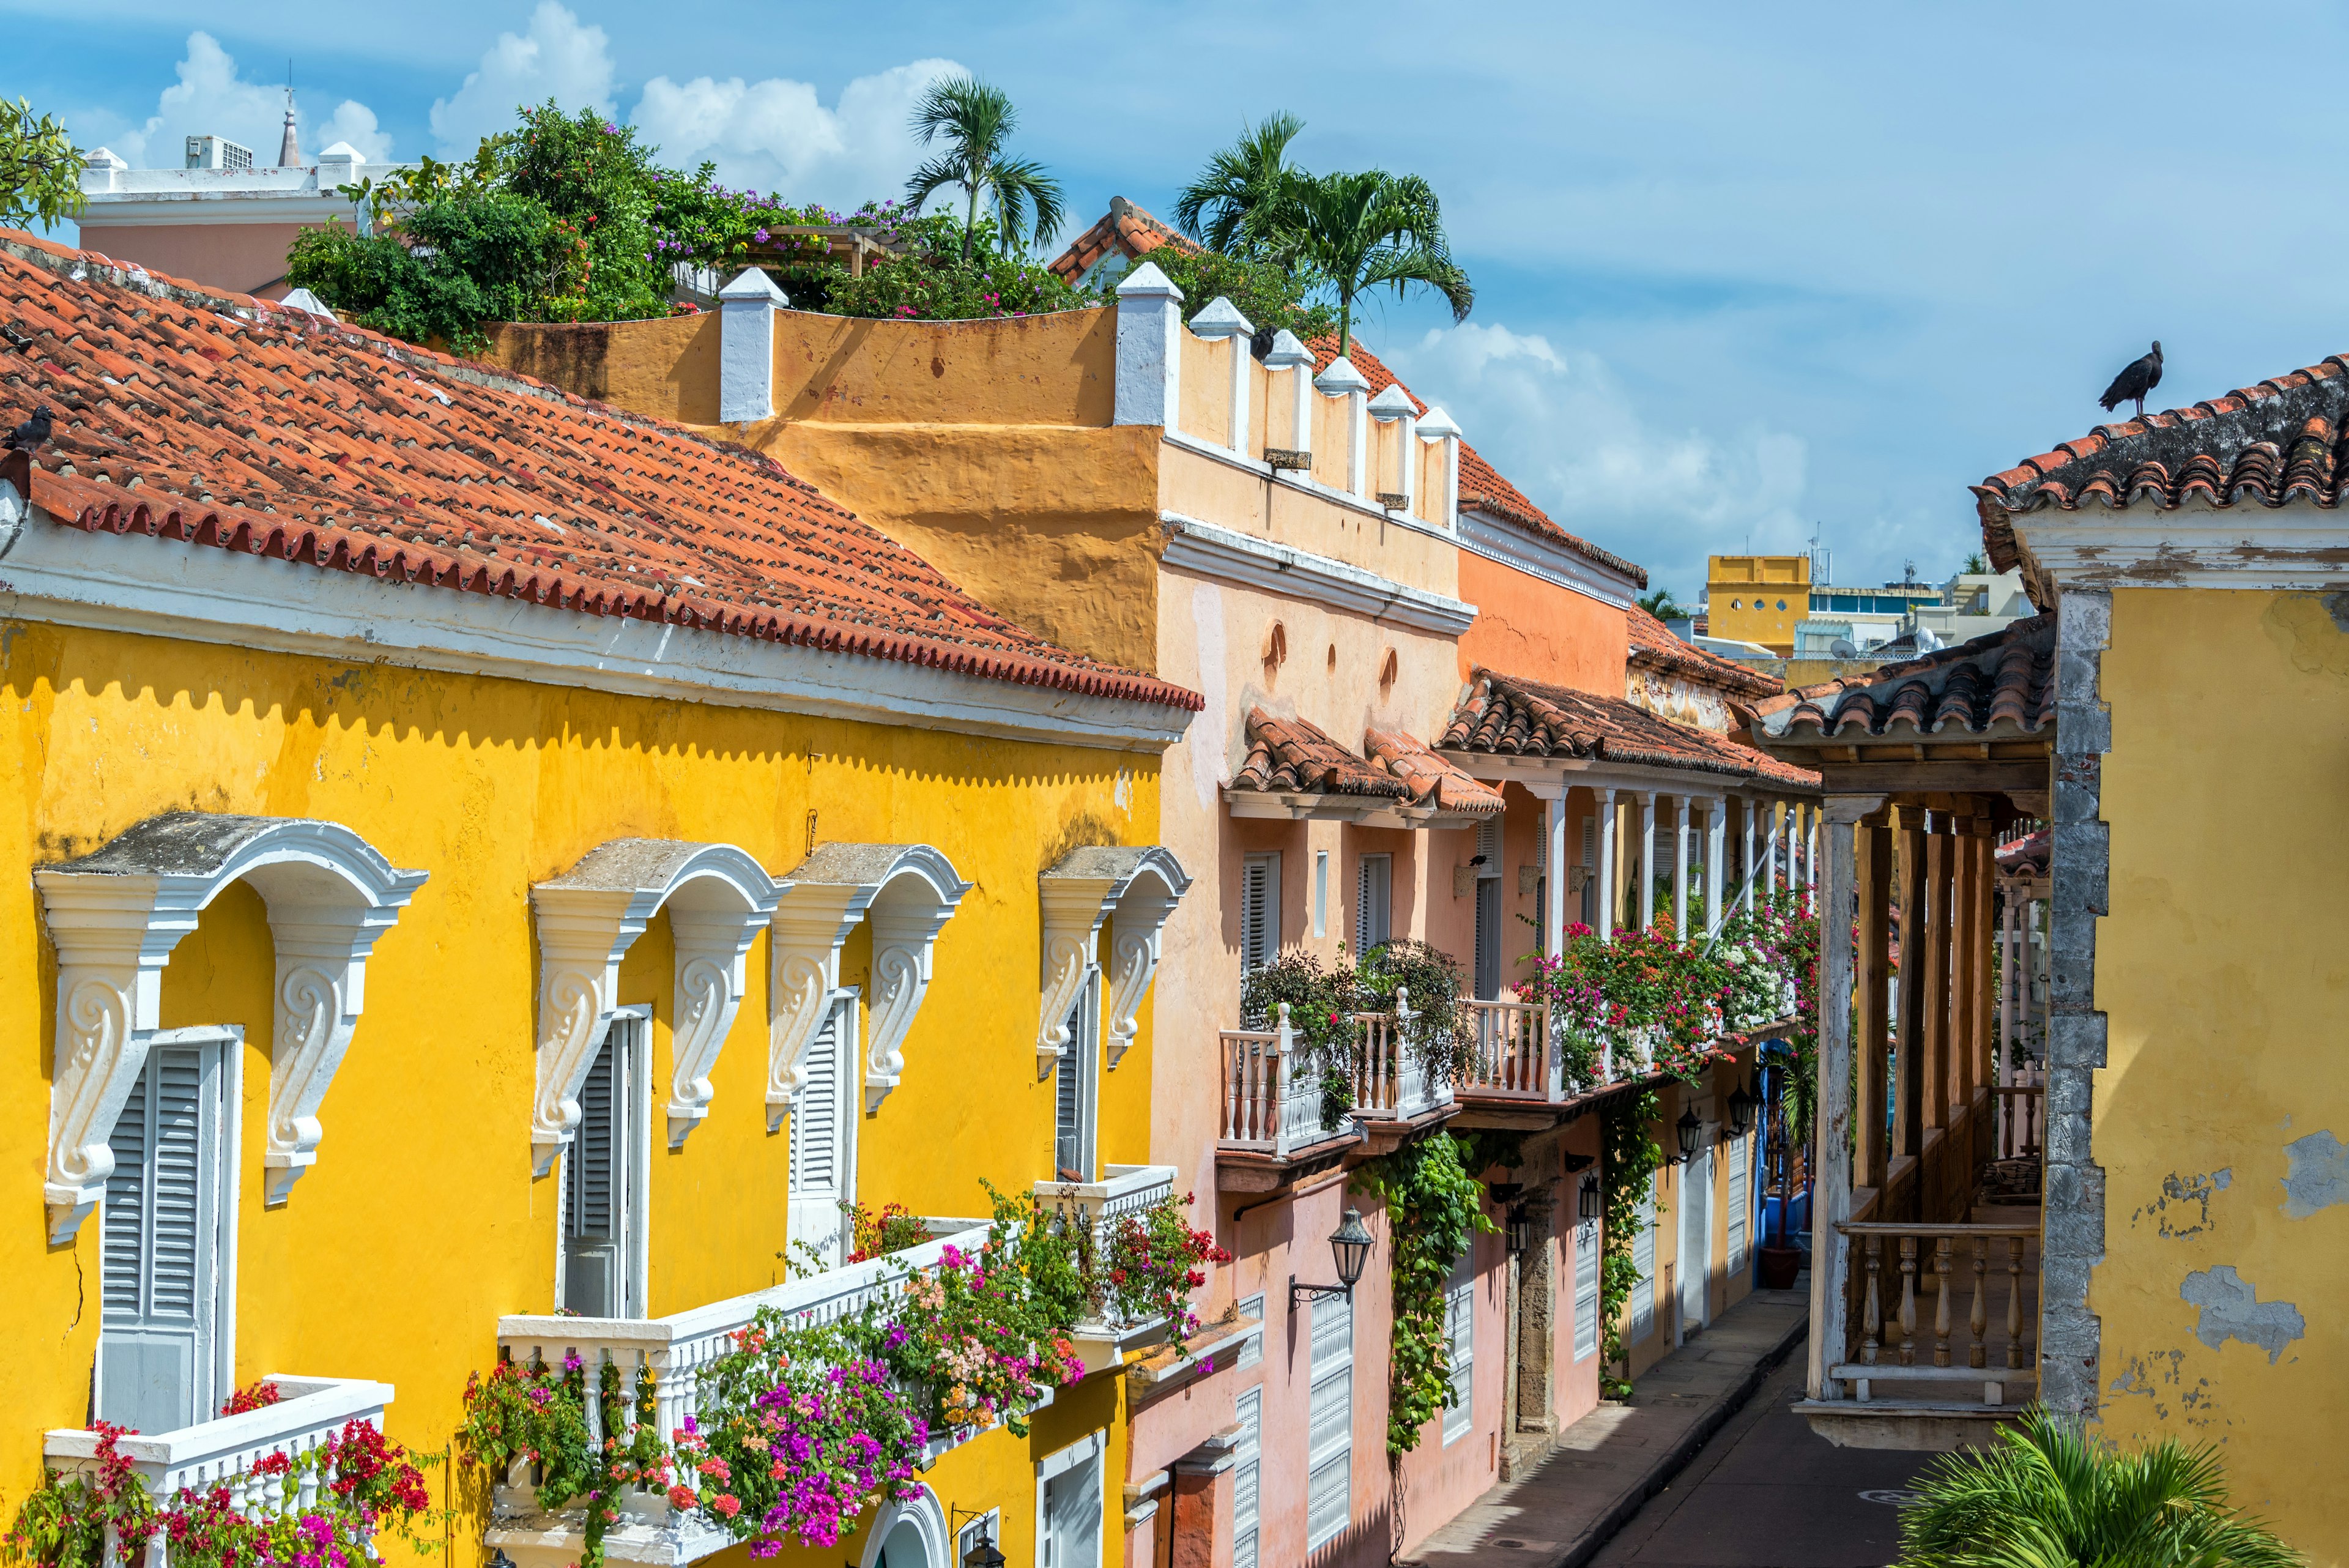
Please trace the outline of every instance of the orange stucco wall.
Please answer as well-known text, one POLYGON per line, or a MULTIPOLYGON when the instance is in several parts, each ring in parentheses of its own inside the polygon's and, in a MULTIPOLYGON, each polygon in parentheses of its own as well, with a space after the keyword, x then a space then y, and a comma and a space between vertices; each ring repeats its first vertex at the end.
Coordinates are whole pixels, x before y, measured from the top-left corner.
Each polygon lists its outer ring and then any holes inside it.
POLYGON ((85 219, 80 225, 80 247, 125 262, 134 262, 152 271, 201 284, 275 300, 290 291, 285 280, 287 254, 302 225, 292 223, 107 224, 85 219))
POLYGON ((1478 607, 1478 618, 1459 640, 1460 671, 1464 679, 1477 666, 1619 699, 1624 695, 1629 641, 1626 612, 1588 596, 1566 590, 1464 548, 1458 552, 1459 597, 1478 607))

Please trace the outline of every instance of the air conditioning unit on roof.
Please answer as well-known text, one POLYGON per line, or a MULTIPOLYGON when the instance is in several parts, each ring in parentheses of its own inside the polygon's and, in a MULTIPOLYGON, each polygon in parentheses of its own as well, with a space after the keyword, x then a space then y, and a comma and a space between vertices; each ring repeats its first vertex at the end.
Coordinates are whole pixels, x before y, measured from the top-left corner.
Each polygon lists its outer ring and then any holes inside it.
POLYGON ((251 149, 223 138, 212 135, 191 135, 185 139, 185 168, 202 169, 250 173, 254 165, 254 155, 251 149))

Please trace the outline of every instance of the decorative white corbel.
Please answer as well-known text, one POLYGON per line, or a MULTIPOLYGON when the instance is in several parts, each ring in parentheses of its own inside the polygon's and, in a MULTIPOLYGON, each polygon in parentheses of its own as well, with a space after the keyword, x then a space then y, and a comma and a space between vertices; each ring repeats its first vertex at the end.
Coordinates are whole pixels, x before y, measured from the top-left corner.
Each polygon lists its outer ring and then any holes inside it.
POLYGON ((786 879, 788 891, 774 917, 768 1105, 771 1128, 778 1126, 805 1081, 802 1054, 820 1027, 840 981, 839 951, 860 920, 869 920, 872 935, 870 1023, 864 1085, 865 1113, 874 1115, 905 1073, 904 1043, 927 995, 935 940, 972 884, 961 879, 944 853, 927 845, 834 843, 819 846, 786 879))
POLYGON ((1093 965, 1102 926, 1114 918, 1106 1034, 1109 1065, 1113 1069, 1137 1034, 1140 1004, 1155 972, 1164 922, 1191 882, 1171 853, 1154 846, 1139 847, 1090 846, 1074 849, 1040 877, 1043 962, 1038 1064, 1040 1080, 1052 1074, 1071 1041, 1066 1020, 1093 965))
POLYGON ((68 1241, 101 1198, 113 1166, 109 1137, 146 1060, 149 1038, 159 1026, 160 974, 178 941, 195 928, 202 909, 233 882, 248 880, 264 899, 277 957, 272 1078, 264 1158, 267 1202, 285 1202, 295 1179, 315 1162, 323 1130, 317 1114, 363 1009, 364 966, 377 939, 394 923, 427 874, 398 869, 350 829, 325 821, 173 812, 141 822, 88 857, 34 873, 59 963, 57 1042, 45 1189, 52 1241, 68 1241))
POLYGON ((618 971, 622 958, 665 904, 678 903, 672 920, 677 959, 670 1133, 673 1147, 708 1113, 709 1074, 741 1001, 748 944, 777 904, 777 885, 747 852, 730 845, 650 839, 616 839, 592 849, 568 873, 531 888, 541 953, 536 1085, 530 1125, 534 1174, 544 1176, 574 1137, 582 1114, 577 1097, 617 1009, 618 971))
POLYGON ((1249 382, 1250 344, 1256 328, 1226 297, 1217 296, 1195 316, 1189 324, 1193 335, 1206 341, 1229 341, 1232 346, 1229 371, 1228 422, 1230 450, 1247 458, 1260 455, 1248 451, 1250 414, 1249 382))

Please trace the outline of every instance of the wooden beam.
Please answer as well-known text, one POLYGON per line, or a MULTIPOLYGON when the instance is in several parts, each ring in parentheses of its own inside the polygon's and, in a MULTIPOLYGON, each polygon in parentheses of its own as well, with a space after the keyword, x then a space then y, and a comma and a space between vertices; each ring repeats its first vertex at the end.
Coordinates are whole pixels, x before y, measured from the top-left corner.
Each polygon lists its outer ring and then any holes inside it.
POLYGON ((2047 759, 1998 760, 1889 760, 1878 763, 1840 763, 1822 759, 1819 766, 1827 794, 1889 794, 1939 791, 1979 794, 2045 793, 2051 788, 2047 759))

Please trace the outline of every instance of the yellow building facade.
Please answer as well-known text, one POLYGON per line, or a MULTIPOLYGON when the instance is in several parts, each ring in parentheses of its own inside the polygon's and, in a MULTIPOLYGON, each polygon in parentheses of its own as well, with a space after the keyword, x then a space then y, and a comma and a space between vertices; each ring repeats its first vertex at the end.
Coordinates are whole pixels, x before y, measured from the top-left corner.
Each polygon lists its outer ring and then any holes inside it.
MULTIPOLYGON (((20 1356, 0 1438, 0 1509, 88 1459, 93 1417, 137 1427, 123 1449, 157 1486, 233 1481, 356 1419, 376 1420, 411 1454, 457 1457, 469 1373, 575 1355, 664 1413, 761 1305, 814 1322, 894 1297, 893 1264, 854 1262, 839 1204, 902 1205, 931 1236, 899 1262, 978 1245, 994 1189, 1041 1198, 1090 1230, 1172 1194, 1172 1173, 1148 1166, 1154 936, 1188 879, 1157 841, 1159 761, 1197 699, 1033 639, 771 465, 663 428, 227 298, 132 291, 111 271, 9 237, 0 290, 51 336, 41 396, 79 411, 55 445, 0 468, 11 590, 0 616, 12 826, 0 909, 0 999, 19 1037, 0 1147, 27 1200, 0 1250, 20 1356), (171 410, 204 399, 240 440, 186 461, 171 410), (109 396, 96 358, 147 368, 151 404, 109 396), (246 1415, 214 1412, 264 1379, 281 1402, 246 1415)), ((1066 1333, 1073 1368, 1020 1436, 985 1421, 932 1434, 923 1469, 833 1547, 787 1546, 780 1562, 945 1564, 984 1533, 1015 1562, 1117 1538, 1124 1437, 1123 1383, 1102 1373, 1152 1331, 1133 1314, 1100 1307, 1066 1333)), ((553 1565, 582 1557, 580 1511, 536 1513, 524 1475, 493 1479, 460 1462, 430 1474, 436 1552, 553 1565)), ((650 1491, 631 1492, 603 1548, 613 1560, 680 1562, 744 1549, 650 1491)))
POLYGON ((1810 560, 1806 555, 1784 556, 1708 556, 1708 626, 1710 636, 1761 644, 1784 658, 1794 651, 1796 624, 1809 614, 1810 560))

